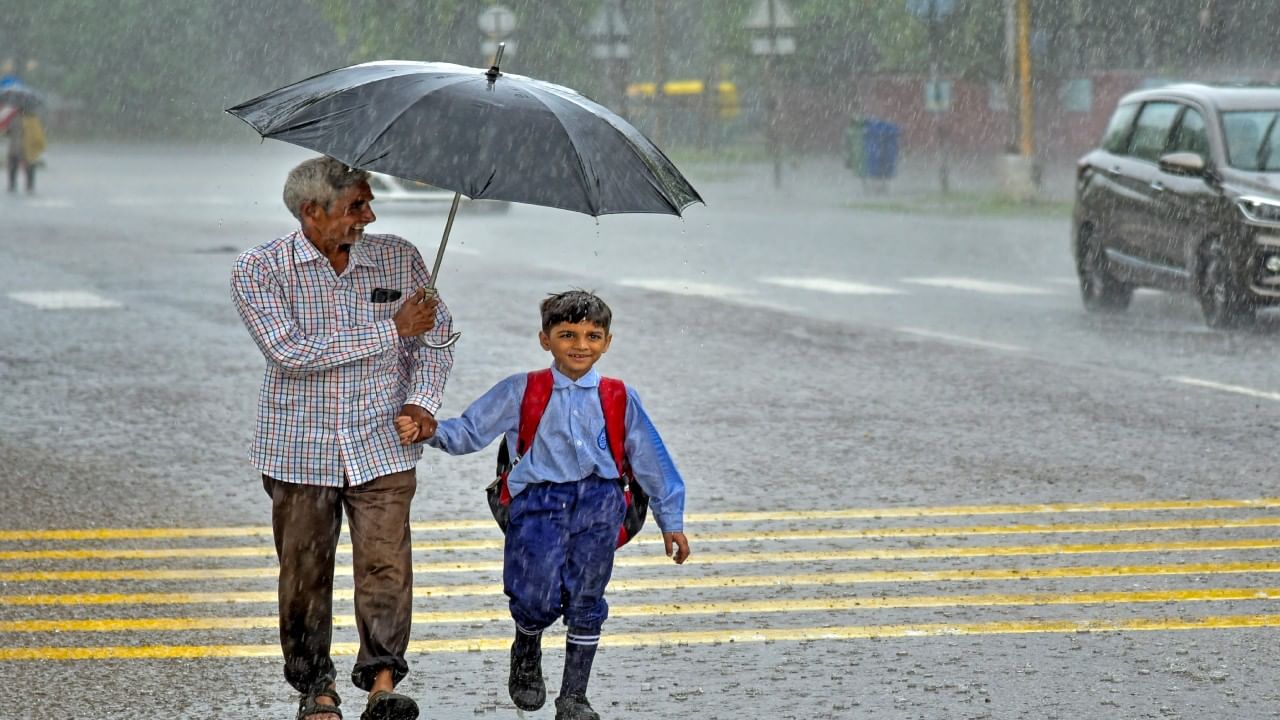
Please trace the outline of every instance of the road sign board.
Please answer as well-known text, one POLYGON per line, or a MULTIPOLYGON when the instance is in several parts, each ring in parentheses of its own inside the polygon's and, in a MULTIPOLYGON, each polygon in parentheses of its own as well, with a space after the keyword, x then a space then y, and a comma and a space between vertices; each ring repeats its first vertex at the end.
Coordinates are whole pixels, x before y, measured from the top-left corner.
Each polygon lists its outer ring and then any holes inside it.
POLYGON ((955 7, 955 0, 906 0, 906 7, 909 13, 924 19, 937 18, 941 19, 951 14, 955 7))
POLYGON ((508 8, 498 5, 488 7, 478 15, 478 21, 479 29, 491 38, 503 38, 513 32, 517 24, 515 14, 508 8))
POLYGON ((743 25, 744 28, 754 30, 785 29, 793 28, 796 24, 788 8, 782 0, 761 0, 757 5, 743 25), (772 26, 769 24, 772 15, 772 26), (772 14, 771 12, 770 4, 772 4, 772 14))

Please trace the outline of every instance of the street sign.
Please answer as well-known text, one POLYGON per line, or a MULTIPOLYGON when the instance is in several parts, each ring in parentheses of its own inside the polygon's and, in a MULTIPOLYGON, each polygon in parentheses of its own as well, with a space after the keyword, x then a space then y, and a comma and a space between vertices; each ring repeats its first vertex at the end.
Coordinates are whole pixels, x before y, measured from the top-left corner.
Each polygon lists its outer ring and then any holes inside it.
POLYGON ((629 59, 631 55, 629 44, 624 42, 619 42, 615 43, 597 43, 593 45, 592 52, 592 57, 596 59, 608 60, 609 59, 629 59))
POLYGON ((955 0, 906 0, 906 7, 909 13, 924 19, 937 18, 941 19, 951 14, 955 7, 955 0))
POLYGON ((952 80, 932 79, 925 82, 924 89, 926 110, 930 112, 943 112, 950 109, 952 98, 952 80))
POLYGON ((616 2, 606 2, 598 11, 587 26, 587 35, 593 38, 622 40, 629 36, 629 28, 621 9, 616 2))
POLYGON ((794 28, 796 24, 789 10, 782 0, 761 0, 744 23, 742 27, 752 30, 773 30, 794 28), (772 18, 772 25, 769 23, 772 18), (772 3, 772 13, 770 7, 772 3))
POLYGON ((479 29, 491 39, 501 39, 511 34, 516 28, 516 17, 514 13, 504 6, 494 5, 481 12, 478 17, 479 29))
POLYGON ((780 36, 772 39, 768 37, 755 37, 751 39, 751 50, 754 55, 785 55, 794 54, 796 47, 795 39, 788 36, 780 36))

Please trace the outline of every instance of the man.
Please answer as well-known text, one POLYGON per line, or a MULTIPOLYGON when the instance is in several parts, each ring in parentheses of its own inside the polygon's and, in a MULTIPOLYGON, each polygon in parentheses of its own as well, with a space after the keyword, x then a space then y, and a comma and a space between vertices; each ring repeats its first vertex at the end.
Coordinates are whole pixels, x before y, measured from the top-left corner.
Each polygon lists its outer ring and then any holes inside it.
POLYGON ((422 445, 400 445, 393 418, 406 414, 432 429, 452 362, 452 350, 429 347, 447 338, 453 324, 445 306, 422 290, 430 277, 416 247, 396 235, 365 235, 365 227, 375 220, 367 172, 350 169, 334 158, 320 157, 302 163, 290 172, 283 191, 285 204, 301 224, 300 229, 239 255, 231 277, 232 297, 244 323, 267 361, 250 456, 272 501, 273 531, 279 564, 279 616, 286 680, 302 694, 297 718, 341 720, 335 670, 330 654, 334 561, 344 508, 353 549, 354 599, 360 646, 351 682, 370 694, 363 720, 410 720, 419 716, 415 701, 392 691, 405 674, 412 605, 412 568, 408 517, 422 445))

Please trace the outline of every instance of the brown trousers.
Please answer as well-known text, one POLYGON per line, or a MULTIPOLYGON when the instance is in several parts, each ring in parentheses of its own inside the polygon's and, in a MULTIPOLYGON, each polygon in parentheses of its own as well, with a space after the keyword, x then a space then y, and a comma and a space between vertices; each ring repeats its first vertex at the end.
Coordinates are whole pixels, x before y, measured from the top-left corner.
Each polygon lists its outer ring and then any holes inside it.
POLYGON ((286 680, 303 694, 330 685, 337 677, 330 653, 333 614, 332 605, 335 556, 345 507, 353 550, 354 604, 360 647, 351 678, 355 686, 368 692, 378 671, 390 668, 396 684, 409 672, 404 656, 410 636, 413 576, 409 523, 410 504, 417 487, 414 469, 383 476, 361 485, 336 488, 280 482, 263 474, 264 487, 272 502, 272 526, 279 565, 279 619, 286 680))

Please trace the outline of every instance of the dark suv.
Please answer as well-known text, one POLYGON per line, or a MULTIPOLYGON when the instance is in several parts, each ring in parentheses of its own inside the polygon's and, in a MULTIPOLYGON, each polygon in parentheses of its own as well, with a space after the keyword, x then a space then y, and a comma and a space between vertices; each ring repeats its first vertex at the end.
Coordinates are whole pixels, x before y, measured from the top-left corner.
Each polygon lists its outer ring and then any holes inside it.
POLYGON ((1120 100, 1100 145, 1078 161, 1072 244, 1084 305, 1089 311, 1120 311, 1128 307, 1135 287, 1144 286, 1195 293, 1208 325, 1217 328, 1239 325, 1252 318, 1256 309, 1280 302, 1280 104, 1280 88, 1226 87, 1185 84, 1131 93, 1120 100))

